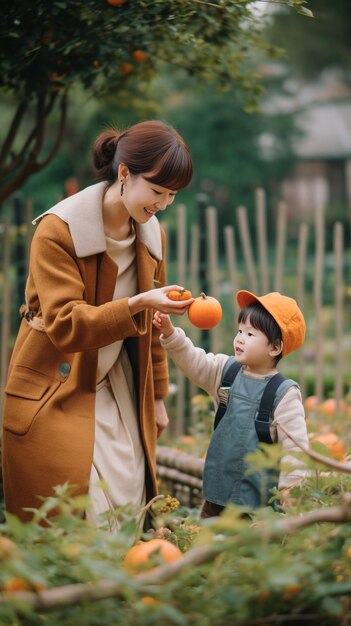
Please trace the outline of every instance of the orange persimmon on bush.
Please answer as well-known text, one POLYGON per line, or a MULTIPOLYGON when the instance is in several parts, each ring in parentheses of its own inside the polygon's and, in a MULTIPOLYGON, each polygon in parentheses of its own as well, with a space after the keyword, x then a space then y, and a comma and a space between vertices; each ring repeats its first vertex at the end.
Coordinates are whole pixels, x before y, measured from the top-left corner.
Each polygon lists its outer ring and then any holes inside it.
POLYGON ((222 309, 221 305, 217 299, 203 293, 193 301, 188 310, 188 317, 192 324, 197 327, 205 330, 213 328, 221 321, 222 315, 222 309))
POLYGON ((168 298, 174 301, 180 301, 187 300, 192 298, 192 294, 190 290, 185 289, 179 290, 174 289, 168 292, 167 295, 168 298))
POLYGON ((132 64, 127 62, 125 62, 120 65, 120 73, 123 75, 127 75, 133 72, 133 68, 134 69, 132 64))
POLYGON ((122 6, 128 0, 106 0, 108 4, 112 5, 113 6, 122 6))
POLYGON ((148 541, 140 541, 128 551, 124 559, 124 568, 131 574, 135 574, 144 571, 153 569, 159 565, 166 564, 181 559, 183 555, 180 549, 172 543, 164 539, 155 538, 148 541))
POLYGON ((136 49, 138 50, 134 50, 132 54, 133 58, 136 63, 141 63, 145 61, 147 57, 146 53, 142 50, 136 49))

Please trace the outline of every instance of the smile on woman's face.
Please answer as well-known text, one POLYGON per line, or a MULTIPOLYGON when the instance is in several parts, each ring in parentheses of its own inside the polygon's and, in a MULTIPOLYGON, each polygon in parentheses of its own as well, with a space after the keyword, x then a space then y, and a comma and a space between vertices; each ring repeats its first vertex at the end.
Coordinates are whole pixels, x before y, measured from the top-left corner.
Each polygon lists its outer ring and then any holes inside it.
POLYGON ((176 192, 165 188, 151 182, 142 175, 136 176, 128 176, 124 189, 122 200, 130 216, 138 223, 145 223, 154 215, 160 211, 164 211, 175 200, 176 192))

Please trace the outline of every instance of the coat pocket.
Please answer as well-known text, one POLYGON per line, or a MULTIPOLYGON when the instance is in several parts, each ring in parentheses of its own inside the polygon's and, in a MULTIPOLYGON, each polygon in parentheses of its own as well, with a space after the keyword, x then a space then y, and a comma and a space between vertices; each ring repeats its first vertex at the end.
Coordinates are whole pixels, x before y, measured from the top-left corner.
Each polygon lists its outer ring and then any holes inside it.
POLYGON ((3 425, 4 429, 18 435, 23 435, 27 433, 32 423, 34 418, 43 406, 60 385, 59 381, 44 374, 23 366, 16 366, 12 371, 5 389, 4 416, 3 425))

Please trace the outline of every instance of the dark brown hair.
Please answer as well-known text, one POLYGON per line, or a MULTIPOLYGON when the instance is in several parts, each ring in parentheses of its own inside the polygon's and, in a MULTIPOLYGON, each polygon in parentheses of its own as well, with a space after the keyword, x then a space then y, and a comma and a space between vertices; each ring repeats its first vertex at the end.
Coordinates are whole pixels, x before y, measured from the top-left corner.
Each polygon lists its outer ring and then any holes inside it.
POLYGON ((132 175, 153 174, 145 177, 151 182, 171 190, 176 190, 186 187, 191 181, 193 170, 193 165, 190 152, 184 140, 172 126, 160 121, 145 121, 133 125, 123 132, 111 127, 100 134, 95 141, 93 149, 93 160, 96 174, 98 178, 113 183, 116 179, 119 163, 126 165, 132 175))

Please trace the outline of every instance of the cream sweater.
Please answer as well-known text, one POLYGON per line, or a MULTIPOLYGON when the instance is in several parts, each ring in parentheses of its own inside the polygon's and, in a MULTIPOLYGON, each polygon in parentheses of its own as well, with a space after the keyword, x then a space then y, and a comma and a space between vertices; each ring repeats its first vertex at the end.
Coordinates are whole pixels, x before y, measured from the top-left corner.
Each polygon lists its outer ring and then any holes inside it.
MULTIPOLYGON (((307 474, 302 462, 290 453, 301 450, 283 430, 280 425, 293 436, 296 442, 308 447, 308 438, 303 404, 299 387, 294 386, 289 388, 275 409, 274 418, 271 424, 271 434, 272 440, 281 444, 283 453, 282 464, 279 481, 279 489, 289 488, 302 480, 307 474)), ((206 353, 203 349, 194 346, 181 328, 175 328, 174 332, 167 338, 161 335, 160 340, 162 345, 167 351, 177 367, 197 386, 206 391, 214 399, 215 409, 218 405, 218 389, 221 383, 223 369, 230 356, 220 353, 216 354, 206 353)))

